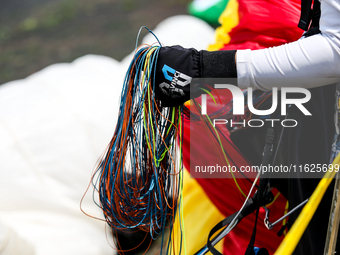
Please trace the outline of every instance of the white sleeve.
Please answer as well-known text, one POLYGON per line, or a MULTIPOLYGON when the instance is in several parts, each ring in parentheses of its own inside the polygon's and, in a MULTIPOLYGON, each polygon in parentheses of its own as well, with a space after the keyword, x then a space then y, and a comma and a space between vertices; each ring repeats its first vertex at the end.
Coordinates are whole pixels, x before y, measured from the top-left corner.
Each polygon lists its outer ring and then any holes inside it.
POLYGON ((287 87, 291 86, 298 87, 311 88, 326 85, 340 81, 340 0, 322 0, 321 5, 320 34, 301 39, 295 42, 276 47, 259 50, 237 50, 237 64, 238 86, 243 89, 250 87, 263 90, 271 90, 272 87, 287 87))

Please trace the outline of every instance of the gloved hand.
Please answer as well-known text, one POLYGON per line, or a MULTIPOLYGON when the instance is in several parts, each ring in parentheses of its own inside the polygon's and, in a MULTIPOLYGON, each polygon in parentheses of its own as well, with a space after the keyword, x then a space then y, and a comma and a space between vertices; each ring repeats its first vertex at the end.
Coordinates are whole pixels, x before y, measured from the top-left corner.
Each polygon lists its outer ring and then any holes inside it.
POLYGON ((235 60, 236 51, 217 51, 211 52, 202 50, 198 51, 192 48, 188 49, 178 46, 162 47, 160 49, 156 69, 155 79, 156 93, 156 97, 160 99, 163 106, 169 107, 172 106, 178 106, 183 104, 188 100, 199 96, 205 92, 198 87, 201 85, 192 83, 192 78, 236 78, 237 76, 235 60))

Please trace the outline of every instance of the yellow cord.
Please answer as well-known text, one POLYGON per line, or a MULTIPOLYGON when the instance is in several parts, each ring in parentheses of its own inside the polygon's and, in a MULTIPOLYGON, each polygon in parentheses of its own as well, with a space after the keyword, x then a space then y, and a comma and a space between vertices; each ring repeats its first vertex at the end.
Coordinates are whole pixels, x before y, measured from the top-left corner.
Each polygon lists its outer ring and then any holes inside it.
POLYGON ((270 207, 276 200, 280 195, 282 193, 278 192, 275 196, 273 200, 273 201, 266 205, 266 207, 270 207))
MULTIPOLYGON (((284 214, 285 216, 288 212, 289 207, 289 203, 287 200, 284 212, 284 214)), ((282 223, 283 226, 286 225, 287 221, 287 217, 286 219, 285 217, 282 223)), ((286 228, 283 233, 284 235, 285 237, 287 233, 287 228, 286 228)))
POLYGON ((321 180, 307 203, 303 209, 294 223, 292 227, 289 231, 274 254, 275 255, 288 255, 292 254, 301 238, 301 237, 308 225, 316 210, 319 205, 324 194, 336 173, 335 169, 339 169, 338 167, 340 163, 340 153, 332 163, 332 167, 330 167, 321 180))
MULTIPOLYGON (((206 117, 209 122, 211 126, 214 130, 219 144, 223 154, 225 160, 227 165, 230 166, 230 164, 223 146, 218 131, 214 126, 209 116, 210 115, 206 115, 206 117)), ((237 181, 237 180, 234 175, 232 171, 231 173, 232 177, 235 184, 238 189, 243 196, 244 197, 246 198, 247 196, 243 191, 237 181)), ((210 92, 209 94, 212 98, 214 101, 216 106, 216 102, 215 100, 211 94, 210 92)), ((201 107, 200 103, 199 105, 198 103, 199 107, 201 107)), ((201 89, 205 91, 207 90, 201 89)))

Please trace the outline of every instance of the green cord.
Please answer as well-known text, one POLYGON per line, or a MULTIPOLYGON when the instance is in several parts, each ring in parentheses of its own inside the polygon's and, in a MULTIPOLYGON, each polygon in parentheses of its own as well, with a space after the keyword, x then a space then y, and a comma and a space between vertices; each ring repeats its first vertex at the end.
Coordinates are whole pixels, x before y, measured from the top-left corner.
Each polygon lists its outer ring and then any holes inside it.
MULTIPOLYGON (((217 130, 212 123, 212 122, 209 116, 207 114, 206 116, 215 132, 220 146, 222 150, 224 157, 228 166, 230 166, 230 164, 228 160, 224 149, 217 130)), ((232 171, 231 170, 231 174, 236 185, 239 190, 244 197, 247 197, 245 193, 243 192, 236 179, 232 171)), ((200 107, 202 106, 200 105, 199 105, 200 107)))

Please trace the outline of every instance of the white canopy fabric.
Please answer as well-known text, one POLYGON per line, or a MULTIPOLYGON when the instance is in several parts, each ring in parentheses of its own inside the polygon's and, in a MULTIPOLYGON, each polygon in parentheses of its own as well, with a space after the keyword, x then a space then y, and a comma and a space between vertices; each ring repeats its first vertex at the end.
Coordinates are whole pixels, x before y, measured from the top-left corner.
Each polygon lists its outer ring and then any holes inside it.
MULTIPOLYGON (((106 255, 115 253, 109 244, 110 237, 105 230, 106 223, 84 216, 79 207, 81 198, 88 185, 97 160, 105 149, 112 136, 117 118, 120 94, 124 76, 132 57, 132 53, 121 62, 105 56, 89 55, 79 58, 71 63, 54 64, 24 79, 10 82, 0 86, 0 255, 61 255, 106 255)), ((204 49, 213 42, 214 30, 204 22, 191 16, 175 16, 162 21, 153 31, 163 44, 168 45, 180 44, 185 47, 193 47, 197 49, 204 49)), ((89 214, 103 218, 100 209, 92 202, 92 189, 83 203, 83 207, 89 214)), ((149 34, 143 39, 143 43, 152 43, 156 40, 149 34)), ((144 29, 143 36, 147 33, 144 29)))

